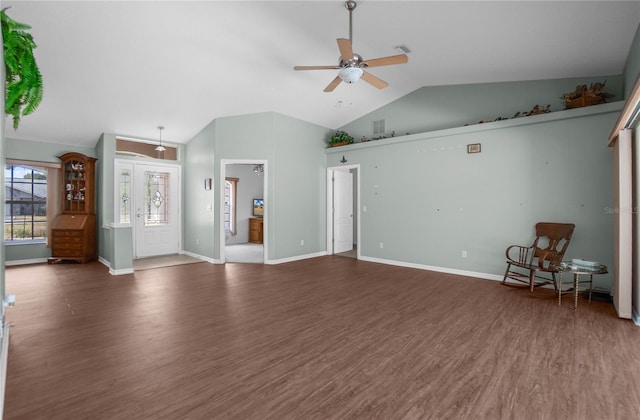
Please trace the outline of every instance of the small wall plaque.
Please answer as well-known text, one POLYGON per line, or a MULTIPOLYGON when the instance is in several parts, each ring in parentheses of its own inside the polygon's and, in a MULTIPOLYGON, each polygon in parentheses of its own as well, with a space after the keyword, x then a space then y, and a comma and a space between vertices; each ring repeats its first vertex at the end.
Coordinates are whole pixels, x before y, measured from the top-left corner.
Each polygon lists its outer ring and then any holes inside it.
POLYGON ((211 190, 212 188, 212 178, 205 178, 204 181, 204 189, 207 190, 211 190))
POLYGON ((480 143, 477 143, 473 144, 468 144, 467 147, 467 153, 480 153, 481 151, 481 145, 480 143))

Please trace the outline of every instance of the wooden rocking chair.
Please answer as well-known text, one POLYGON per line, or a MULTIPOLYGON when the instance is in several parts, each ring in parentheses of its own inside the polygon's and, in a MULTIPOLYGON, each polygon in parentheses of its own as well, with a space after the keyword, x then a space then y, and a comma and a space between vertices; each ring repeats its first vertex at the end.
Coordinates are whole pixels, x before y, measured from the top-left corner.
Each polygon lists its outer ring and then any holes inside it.
POLYGON ((511 280, 528 284, 532 292, 536 286, 537 287, 552 283, 557 293, 558 286, 555 274, 559 265, 562 261, 575 227, 575 224, 562 223, 540 222, 535 225, 536 236, 532 245, 528 247, 516 245, 509 246, 506 251, 507 267, 502 284, 512 286, 506 281, 511 280), (539 276, 542 273, 547 273, 550 277, 539 276))

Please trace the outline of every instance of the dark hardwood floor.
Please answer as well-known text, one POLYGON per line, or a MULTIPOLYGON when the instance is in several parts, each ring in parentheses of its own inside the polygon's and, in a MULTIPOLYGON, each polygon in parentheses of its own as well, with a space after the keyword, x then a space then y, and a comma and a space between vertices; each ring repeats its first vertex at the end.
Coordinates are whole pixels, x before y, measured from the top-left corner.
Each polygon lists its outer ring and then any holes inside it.
POLYGON ((11 331, 4 419, 412 419, 640 419, 640 329, 630 321, 618 319, 610 303, 580 301, 578 311, 574 313, 571 299, 564 299, 562 308, 550 291, 506 288, 498 282, 376 264, 338 257, 323 257, 281 265, 231 264, 224 266, 201 263, 142 271, 132 275, 111 276, 100 263, 20 266, 6 268, 7 292, 17 294, 16 306, 7 312, 11 331))

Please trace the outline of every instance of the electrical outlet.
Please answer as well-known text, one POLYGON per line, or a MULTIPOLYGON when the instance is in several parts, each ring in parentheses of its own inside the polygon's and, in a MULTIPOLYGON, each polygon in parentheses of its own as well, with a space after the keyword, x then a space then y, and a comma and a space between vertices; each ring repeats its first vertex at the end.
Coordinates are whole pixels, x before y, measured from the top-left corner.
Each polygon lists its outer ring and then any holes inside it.
POLYGON ((382 243, 381 241, 379 245, 380 249, 383 249, 384 247, 383 241, 382 243))
POLYGON ((304 240, 303 238, 300 242, 300 246, 304 246, 304 240))
POLYGON ((196 245, 199 245, 200 243, 200 242, 199 238, 196 238, 196 245))
POLYGON ((461 255, 462 253, 462 258, 467 258, 467 252, 466 250, 462 250, 461 255))

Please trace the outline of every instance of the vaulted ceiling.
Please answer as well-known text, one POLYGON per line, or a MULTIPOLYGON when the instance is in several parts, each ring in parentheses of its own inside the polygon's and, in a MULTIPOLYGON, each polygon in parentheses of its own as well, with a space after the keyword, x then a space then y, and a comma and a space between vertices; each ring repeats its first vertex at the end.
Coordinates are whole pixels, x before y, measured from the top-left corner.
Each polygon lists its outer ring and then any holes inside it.
POLYGON ((342 1, 3 1, 2 7, 12 6, 7 13, 16 20, 30 24, 38 48, 34 51, 44 77, 45 97, 38 111, 23 119, 17 132, 7 120, 5 135, 12 138, 93 146, 102 132, 149 139, 158 139, 157 125, 164 125, 163 141, 186 143, 214 118, 272 110, 329 128, 338 127, 423 86, 595 76, 621 74, 640 19, 640 1, 359 1, 353 16, 353 50, 366 59, 402 53, 398 45, 410 49, 408 64, 371 68, 370 72, 391 84, 381 91, 362 81, 351 85, 341 84, 330 94, 322 90, 337 74, 337 70, 293 71, 293 65, 337 65, 339 57, 336 38, 348 38, 348 13, 342 1))

